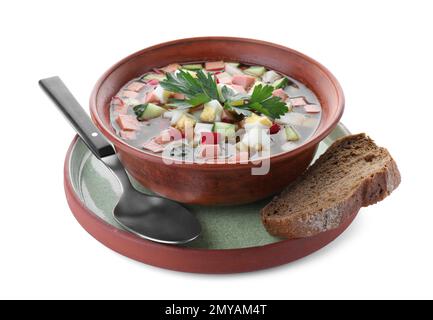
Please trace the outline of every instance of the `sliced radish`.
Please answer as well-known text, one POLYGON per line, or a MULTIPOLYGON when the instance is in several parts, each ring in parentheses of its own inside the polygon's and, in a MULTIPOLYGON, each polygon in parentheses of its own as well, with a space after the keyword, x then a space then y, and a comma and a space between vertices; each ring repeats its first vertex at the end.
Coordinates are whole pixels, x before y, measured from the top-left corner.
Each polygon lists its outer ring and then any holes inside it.
POLYGON ((308 103, 305 98, 306 97, 294 97, 296 98, 291 98, 290 101, 292 105, 292 106, 297 107, 307 105, 308 103))
POLYGON ((206 62, 205 65, 205 69, 208 71, 213 71, 224 70, 225 66, 225 65, 224 61, 214 61, 210 62, 206 62))
POLYGON ((279 132, 281 127, 276 123, 275 123, 268 129, 270 130, 270 134, 275 134, 279 132))
POLYGON ((152 79, 148 81, 147 84, 150 85, 154 86, 159 84, 159 80, 155 79, 152 79))

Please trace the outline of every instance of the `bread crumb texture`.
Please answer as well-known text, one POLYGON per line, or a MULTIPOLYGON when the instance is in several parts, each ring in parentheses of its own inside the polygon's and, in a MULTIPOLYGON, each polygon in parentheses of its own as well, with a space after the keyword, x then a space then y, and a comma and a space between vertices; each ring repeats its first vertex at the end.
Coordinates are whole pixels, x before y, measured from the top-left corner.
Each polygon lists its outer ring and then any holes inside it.
POLYGON ((372 139, 362 133, 342 138, 334 142, 330 147, 305 173, 262 209, 262 221, 268 232, 275 236, 287 238, 298 238, 314 236, 322 232, 337 228, 347 218, 358 211, 361 207, 373 204, 383 199, 396 189, 401 180, 400 174, 396 164, 387 150, 376 145, 372 139))

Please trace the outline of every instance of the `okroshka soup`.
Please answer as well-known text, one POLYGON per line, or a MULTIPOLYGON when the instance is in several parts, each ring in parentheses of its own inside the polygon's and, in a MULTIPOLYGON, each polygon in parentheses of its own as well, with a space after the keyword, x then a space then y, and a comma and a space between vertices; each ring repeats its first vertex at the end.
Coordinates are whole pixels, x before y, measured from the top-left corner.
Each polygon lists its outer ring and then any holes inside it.
POLYGON ((315 131, 319 124, 322 110, 318 98, 304 84, 288 76, 261 66, 251 66, 231 61, 206 61, 183 64, 173 63, 146 73, 126 83, 112 99, 110 107, 110 119, 116 134, 128 144, 143 151, 162 156, 167 164, 172 162, 215 163, 244 163, 257 161, 295 149, 306 141, 315 131))

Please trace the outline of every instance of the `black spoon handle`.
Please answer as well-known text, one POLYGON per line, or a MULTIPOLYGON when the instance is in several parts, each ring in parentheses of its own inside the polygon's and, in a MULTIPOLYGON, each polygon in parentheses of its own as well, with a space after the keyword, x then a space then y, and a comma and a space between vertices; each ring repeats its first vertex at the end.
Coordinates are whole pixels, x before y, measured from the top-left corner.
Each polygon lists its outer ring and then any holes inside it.
POLYGON ((114 154, 115 150, 111 144, 102 134, 99 130, 92 122, 87 114, 60 78, 57 76, 40 80, 39 83, 42 88, 57 106, 74 128, 89 148, 98 158, 102 158, 114 154))

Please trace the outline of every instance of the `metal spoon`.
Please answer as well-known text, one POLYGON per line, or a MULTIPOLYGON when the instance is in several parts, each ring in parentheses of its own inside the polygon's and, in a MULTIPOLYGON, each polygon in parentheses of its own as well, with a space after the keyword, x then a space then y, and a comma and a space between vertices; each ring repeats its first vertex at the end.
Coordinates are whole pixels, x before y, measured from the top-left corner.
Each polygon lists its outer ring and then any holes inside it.
POLYGON ((86 113, 59 77, 52 77, 38 81, 39 84, 66 117, 94 155, 102 161, 117 177, 122 187, 123 192, 119 201, 113 211, 113 215, 116 221, 129 231, 145 239, 168 244, 180 244, 189 242, 198 237, 201 232, 201 227, 195 216, 179 203, 160 197, 146 195, 137 191, 132 185, 123 166, 118 158, 112 145, 102 134, 91 121, 86 113))

